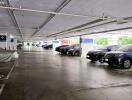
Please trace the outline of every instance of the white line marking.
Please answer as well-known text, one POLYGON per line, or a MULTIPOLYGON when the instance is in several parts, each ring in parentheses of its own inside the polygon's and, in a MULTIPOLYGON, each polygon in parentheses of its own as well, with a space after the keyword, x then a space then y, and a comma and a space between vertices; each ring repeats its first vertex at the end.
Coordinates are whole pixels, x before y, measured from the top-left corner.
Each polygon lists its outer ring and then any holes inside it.
POLYGON ((4 89, 5 85, 6 84, 2 84, 0 90, 0 95, 1 95, 4 89))
POLYGON ((9 79, 10 76, 16 64, 16 60, 13 66, 5 79, 9 79))
MULTIPOLYGON (((8 80, 15 66, 17 61, 16 60, 10 71, 5 79, 6 80, 8 80)), ((2 84, 1 83, 0 94, 1 95, 3 91, 6 84, 6 83, 2 84)))

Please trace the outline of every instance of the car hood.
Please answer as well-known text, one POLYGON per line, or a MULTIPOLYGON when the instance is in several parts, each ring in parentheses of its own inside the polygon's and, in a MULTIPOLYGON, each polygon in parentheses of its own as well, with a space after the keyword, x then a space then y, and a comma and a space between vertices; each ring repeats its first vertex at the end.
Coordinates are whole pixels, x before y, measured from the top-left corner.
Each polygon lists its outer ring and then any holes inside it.
POLYGON ((109 52, 105 53, 107 54, 124 54, 126 52, 118 51, 111 51, 109 52))
POLYGON ((80 48, 70 48, 69 51, 80 50, 80 48))
POLYGON ((87 52, 89 53, 99 53, 108 52, 105 50, 93 50, 91 51, 87 52))
POLYGON ((61 49, 65 49, 70 47, 61 47, 61 49))

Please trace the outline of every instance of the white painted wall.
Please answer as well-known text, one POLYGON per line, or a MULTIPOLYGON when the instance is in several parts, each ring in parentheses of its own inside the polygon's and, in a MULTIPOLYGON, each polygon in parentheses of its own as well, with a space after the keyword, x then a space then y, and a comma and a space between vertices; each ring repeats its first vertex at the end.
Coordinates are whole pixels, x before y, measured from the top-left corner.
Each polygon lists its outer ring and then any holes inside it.
POLYGON ((82 53, 81 57, 84 57, 82 58, 86 57, 86 55, 88 52, 89 51, 94 49, 95 47, 94 42, 94 38, 89 36, 83 36, 80 38, 85 40, 86 39, 93 39, 93 42, 89 43, 82 41, 81 43, 82 53))
POLYGON ((6 40, 6 42, 0 42, 0 48, 2 48, 8 50, 17 50, 17 40, 18 39, 14 38, 14 42, 11 42, 10 35, 6 33, 0 33, 0 35, 7 35, 6 40))
POLYGON ((11 42, 11 39, 9 37, 8 45, 8 49, 11 50, 17 50, 17 39, 14 38, 14 42, 11 42))
MULTIPOLYGON (((6 49, 7 47, 7 41, 5 42, 0 42, 0 48, 6 49)), ((7 33, 0 33, 0 35, 7 35, 7 33)), ((6 36, 6 38, 7 38, 7 37, 6 36)))
POLYGON ((61 39, 56 39, 54 40, 53 41, 53 53, 54 55, 57 54, 59 53, 55 51, 56 47, 61 46, 61 39))
POLYGON ((87 55, 88 51, 93 50, 95 50, 101 47, 103 46, 101 45, 99 45, 95 44, 95 38, 99 37, 98 38, 100 37, 101 39, 101 37, 108 38, 108 42, 109 40, 108 44, 111 45, 118 44, 117 40, 118 42, 118 35, 106 34, 96 34, 94 35, 86 35, 81 37, 81 38, 92 39, 93 39, 93 43, 81 43, 82 50, 82 54, 81 57, 86 57, 86 53, 87 55))

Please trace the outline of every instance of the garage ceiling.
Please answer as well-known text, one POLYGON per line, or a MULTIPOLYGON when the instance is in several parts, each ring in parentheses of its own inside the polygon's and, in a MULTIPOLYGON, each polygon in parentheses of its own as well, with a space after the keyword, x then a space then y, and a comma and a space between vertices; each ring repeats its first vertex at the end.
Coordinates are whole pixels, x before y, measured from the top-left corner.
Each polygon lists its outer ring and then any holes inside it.
POLYGON ((13 34, 19 39, 23 38, 25 40, 41 39, 45 39, 53 36, 57 36, 60 35, 60 37, 71 35, 76 35, 75 32, 78 31, 83 30, 80 33, 81 35, 84 31, 85 33, 91 32, 90 33, 97 31, 101 31, 108 30, 116 28, 120 28, 129 27, 131 26, 132 12, 132 5, 131 7, 132 1, 130 0, 0 0, 0 28, 0 32, 6 32, 10 34, 13 34), (105 24, 104 25, 101 23, 111 22, 111 20, 101 20, 97 19, 100 17, 101 19, 104 18, 112 18, 116 19, 116 21, 112 22, 113 23, 105 24), (63 15, 56 15, 54 14, 42 12, 37 12, 40 11, 45 11, 52 12, 63 13, 63 15), (13 8, 18 8, 21 10, 18 10, 6 9, 2 7, 7 7, 9 6, 13 8), (126 17, 131 17, 125 21, 124 25, 121 21, 124 21, 123 18, 128 18, 126 17), (23 10, 20 9, 24 9, 37 10, 35 11, 23 10), (92 27, 90 26, 95 26, 94 28, 90 29, 87 27, 92 27), (117 18, 119 23, 122 23, 122 24, 117 24, 117 20, 117 18), (16 20, 16 22, 14 25, 14 20, 16 20), (14 18, 10 17, 14 15, 14 18), (88 17, 84 17, 85 14, 88 17), (65 14, 71 14, 69 15, 64 15, 65 14), (80 15, 78 16, 73 16, 75 15, 80 15), (92 16, 97 16, 93 18, 92 16), (85 30, 82 28, 87 28, 85 30), (98 25, 98 24, 102 24, 102 25, 98 25))

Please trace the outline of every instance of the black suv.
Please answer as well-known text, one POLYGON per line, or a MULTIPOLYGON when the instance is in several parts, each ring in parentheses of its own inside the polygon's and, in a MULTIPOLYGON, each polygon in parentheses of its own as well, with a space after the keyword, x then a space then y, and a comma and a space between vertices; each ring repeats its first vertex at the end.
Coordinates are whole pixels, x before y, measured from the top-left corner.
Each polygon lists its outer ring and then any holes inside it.
POLYGON ((76 45, 72 48, 70 48, 67 52, 68 55, 76 56, 80 56, 81 54, 81 46, 82 45, 78 44, 76 45))
POLYGON ((90 51, 87 53, 86 58, 91 60, 92 61, 98 61, 98 59, 100 63, 103 63, 104 61, 104 56, 106 52, 114 51, 118 49, 120 46, 118 45, 107 45, 109 46, 105 46, 99 49, 90 51))
POLYGON ((105 54, 104 59, 105 57, 105 62, 106 62, 111 66, 116 66, 121 67, 125 69, 129 69, 131 67, 132 61, 132 43, 131 45, 127 45, 120 48, 116 51, 110 52, 105 54))

